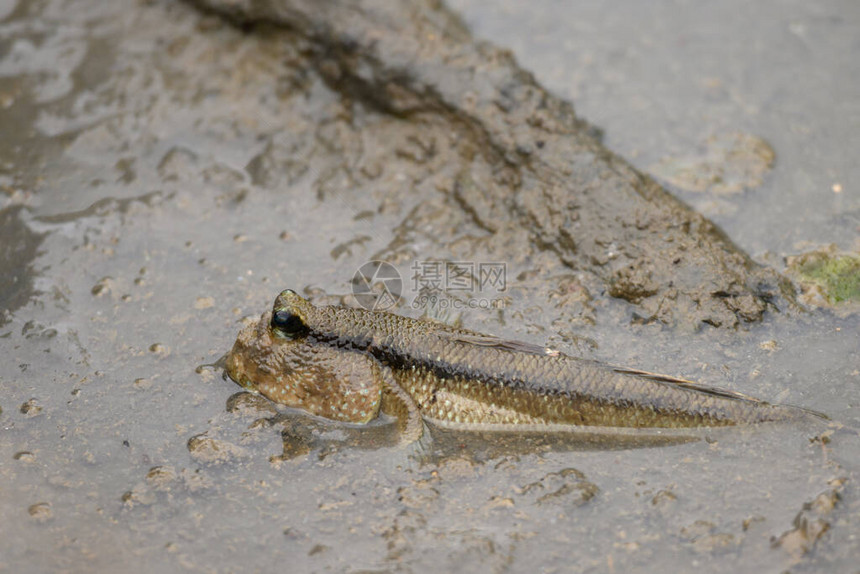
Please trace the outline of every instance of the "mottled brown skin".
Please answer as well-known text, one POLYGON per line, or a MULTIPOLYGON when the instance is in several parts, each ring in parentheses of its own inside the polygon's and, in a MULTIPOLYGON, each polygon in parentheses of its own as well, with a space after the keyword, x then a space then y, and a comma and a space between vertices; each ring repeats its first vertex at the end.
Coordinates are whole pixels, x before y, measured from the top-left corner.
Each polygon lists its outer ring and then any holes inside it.
POLYGON ((319 416, 345 422, 366 423, 377 417, 380 409, 397 417, 404 440, 410 442, 420 437, 422 430, 420 414, 413 400, 398 386, 389 369, 371 356, 364 353, 317 343, 303 337, 291 338, 281 335, 271 324, 272 312, 267 312, 256 322, 244 328, 240 333, 226 361, 227 374, 235 381, 247 389, 257 392, 278 403, 302 409, 319 416))
POLYGON ((276 335, 271 328, 271 312, 264 314, 259 321, 241 331, 227 360, 226 368, 230 377, 244 387, 258 392, 275 402, 303 409, 320 416, 339 421, 365 423, 375 418, 379 413, 381 390, 379 365, 365 354, 313 343, 303 339, 289 339, 276 335))
POLYGON ((704 387, 685 380, 570 357, 543 347, 502 339, 430 321, 418 320, 389 313, 329 306, 316 307, 289 289, 279 294, 272 311, 242 331, 227 360, 227 373, 237 382, 277 402, 337 420, 364 423, 374 418, 380 410, 398 414, 411 441, 421 434, 420 417, 441 425, 494 429, 559 428, 585 426, 635 428, 682 428, 747 424, 796 418, 805 411, 786 406, 772 405, 737 393, 704 387))

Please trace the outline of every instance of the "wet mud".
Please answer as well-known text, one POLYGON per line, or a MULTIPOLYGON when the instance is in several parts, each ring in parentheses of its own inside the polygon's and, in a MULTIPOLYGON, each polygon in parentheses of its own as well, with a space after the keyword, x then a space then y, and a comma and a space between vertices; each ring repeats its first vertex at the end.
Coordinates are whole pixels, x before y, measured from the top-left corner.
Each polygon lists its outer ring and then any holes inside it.
MULTIPOLYGON (((711 223, 601 144, 600 130, 577 117, 569 103, 545 89, 505 48, 478 40, 452 11, 435 3, 358 3, 344 11, 336 3, 208 2, 72 0, 0 1, 0 355, 0 572, 215 571, 449 571, 848 571, 856 565, 860 503, 855 484, 860 456, 858 314, 793 302, 793 287, 780 274, 786 258, 834 241, 822 232, 752 261, 711 223), (258 317, 284 287, 299 290, 316 304, 356 304, 354 273, 372 258, 397 266, 404 291, 396 312, 418 317, 424 309, 411 306, 437 263, 505 263, 506 284, 448 291, 448 300, 463 303, 437 313, 470 329, 560 349, 567 354, 668 374, 826 413, 833 424, 784 424, 651 436, 461 433, 435 428, 415 447, 398 446, 396 423, 386 416, 365 426, 334 423, 276 406, 224 379, 221 362, 247 317, 258 317), (468 302, 486 299, 492 308, 470 307, 468 302)), ((660 154, 703 168, 694 194, 730 205, 782 192, 769 185, 784 175, 792 130, 768 135, 740 125, 729 133, 757 133, 776 155, 726 164, 733 152, 660 154), (714 174, 731 175, 731 190, 715 186, 714 174)), ((829 227, 850 231, 856 223, 850 176, 828 173, 842 182, 829 227)), ((774 225, 786 214, 763 212, 737 236, 774 225)), ((840 21, 830 19, 827 37, 844 39, 840 21)), ((828 119, 819 109, 809 122, 828 119)))
MULTIPOLYGON (((656 182, 599 144, 599 132, 576 117, 572 105, 549 94, 504 49, 474 40, 455 15, 436 2, 384 2, 331 3, 321 9, 312 2, 258 2, 251 4, 202 0, 196 3, 226 16, 238 24, 275 26, 307 43, 309 64, 343 97, 414 125, 417 133, 407 136, 416 148, 405 156, 427 165, 420 177, 453 199, 487 237, 483 247, 492 254, 514 250, 521 258, 540 250, 551 250, 567 268, 588 274, 608 288, 609 295, 632 303, 643 320, 734 327, 740 322, 759 321, 767 308, 788 310, 793 304, 793 288, 779 275, 752 262, 712 224, 664 191, 656 182)), ((365 178, 345 166, 344 175, 352 185, 341 194, 359 193, 365 178)), ((362 151, 389 157, 400 150, 376 146, 362 151)), ((280 165, 289 157, 268 158, 267 164, 280 165)))

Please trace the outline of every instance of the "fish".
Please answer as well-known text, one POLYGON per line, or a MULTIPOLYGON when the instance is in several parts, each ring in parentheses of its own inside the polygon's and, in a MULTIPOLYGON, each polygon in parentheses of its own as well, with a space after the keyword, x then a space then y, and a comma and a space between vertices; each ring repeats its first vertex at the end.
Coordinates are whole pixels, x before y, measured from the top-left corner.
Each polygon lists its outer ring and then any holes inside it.
POLYGON ((669 429, 745 425, 799 419, 810 412, 797 407, 770 403, 736 392, 702 385, 683 379, 571 356, 543 346, 493 336, 426 319, 416 319, 388 312, 338 306, 316 306, 289 288, 278 295, 271 310, 241 330, 226 360, 226 372, 236 383, 275 402, 335 421, 364 424, 378 417, 380 412, 396 416, 403 442, 417 441, 424 431, 423 420, 437 426, 473 430, 564 430, 596 427, 622 429, 669 429))

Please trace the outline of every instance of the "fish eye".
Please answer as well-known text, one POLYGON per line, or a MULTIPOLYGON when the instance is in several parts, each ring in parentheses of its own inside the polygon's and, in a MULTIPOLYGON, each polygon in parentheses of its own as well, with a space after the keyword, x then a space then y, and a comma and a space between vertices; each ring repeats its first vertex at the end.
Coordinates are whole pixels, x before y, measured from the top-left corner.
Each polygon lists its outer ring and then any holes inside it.
POLYGON ((272 316, 271 323, 272 327, 281 333, 288 336, 295 336, 307 328, 299 315, 283 309, 274 312, 272 316))

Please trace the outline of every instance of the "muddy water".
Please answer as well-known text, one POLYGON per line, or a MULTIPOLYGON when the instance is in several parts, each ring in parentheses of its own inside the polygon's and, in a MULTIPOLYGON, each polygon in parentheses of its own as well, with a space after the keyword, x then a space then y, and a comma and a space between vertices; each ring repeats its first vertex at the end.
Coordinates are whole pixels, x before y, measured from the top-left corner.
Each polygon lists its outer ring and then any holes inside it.
MULTIPOLYGON (((3 190, 0 223, 0 350, 0 568, 9 571, 219 571, 308 570, 675 571, 853 571, 859 550, 860 503, 855 486, 860 447, 856 433, 822 426, 725 429, 657 440, 624 440, 588 435, 572 437, 501 436, 433 431, 431 440, 407 451, 391 448, 393 425, 384 419, 366 428, 327 424, 243 395, 211 365, 230 347, 244 317, 260 314, 285 286, 303 291, 321 302, 339 300, 351 292, 354 271, 380 254, 399 266, 409 302, 414 261, 506 262, 507 290, 467 296, 504 299, 504 309, 459 309, 466 327, 560 347, 564 352, 672 374, 826 412, 841 424, 860 426, 860 361, 857 314, 769 310, 760 321, 729 328, 648 319, 637 304, 609 297, 599 278, 574 269, 552 250, 540 251, 514 229, 498 232, 476 223, 475 194, 452 192, 462 170, 445 170, 461 137, 428 120, 416 138, 412 121, 348 100, 309 63, 307 41, 268 27, 243 32, 181 3, 23 1, 0 3, 0 181, 3 190)), ((836 242, 855 250, 857 194, 853 187, 850 100, 834 92, 832 107, 820 103, 821 82, 835 86, 850 81, 815 46, 838 53, 857 15, 797 12, 782 28, 768 29, 778 47, 805 32, 812 55, 793 59, 797 76, 812 75, 822 81, 783 89, 777 76, 760 102, 757 89, 737 96, 744 68, 722 78, 723 93, 658 89, 650 101, 624 68, 625 34, 600 33, 600 23, 625 27, 590 11, 565 17, 576 27, 591 16, 590 35, 572 34, 533 15, 536 34, 514 35, 512 22, 463 4, 477 35, 514 47, 521 60, 558 93, 574 99, 582 116, 607 129, 605 142, 644 169, 668 157, 683 157, 726 127, 767 139, 777 159, 758 187, 736 194, 673 190, 714 218, 750 253, 775 265, 798 244, 836 242), (585 67, 559 56, 578 45, 591 50, 585 67), (563 34, 557 51, 526 39, 563 34), (630 114, 630 100, 666 115, 630 114), (832 135, 797 140, 805 127, 832 135), (620 91, 629 98, 614 103, 599 94, 620 91), (569 94, 558 81, 577 77, 569 94)), ((648 40, 659 86, 694 66, 655 28, 648 40)), ((734 38, 738 24, 727 15, 724 28, 711 16, 707 37, 734 38)), ((765 64, 781 54, 751 41, 765 64)), ((684 29, 695 15, 671 11, 684 29)), ((743 67, 743 51, 725 59, 743 67)), ((398 312, 420 314, 405 303, 398 312)))
POLYGON ((790 1, 783 4, 731 2, 709 7, 672 1, 645 4, 627 1, 608 11, 600 1, 528 3, 504 2, 491 10, 486 2, 458 0, 451 3, 478 36, 511 48, 523 66, 536 74, 542 84, 575 104, 578 113, 604 130, 604 143, 646 172, 668 157, 687 157, 702 154, 709 138, 736 131, 764 138, 776 151, 775 169, 755 192, 736 195, 689 193, 672 186, 673 192, 718 223, 735 242, 754 255, 790 253, 809 249, 811 244, 836 242, 845 249, 856 248, 860 198, 847 187, 858 178, 858 166, 844 150, 860 145, 855 79, 860 68, 852 53, 859 8, 849 1, 829 3, 790 1), (846 191, 834 194, 833 184, 841 184, 846 191))

